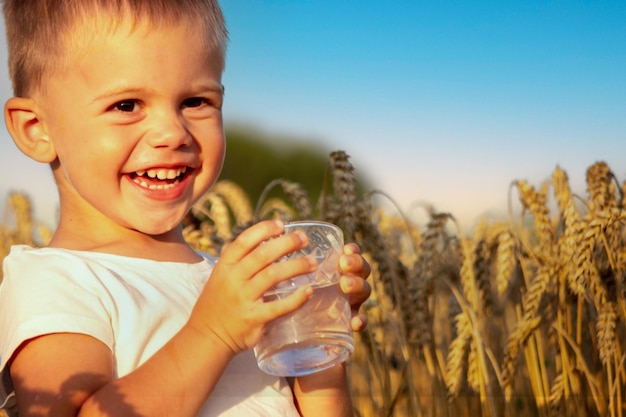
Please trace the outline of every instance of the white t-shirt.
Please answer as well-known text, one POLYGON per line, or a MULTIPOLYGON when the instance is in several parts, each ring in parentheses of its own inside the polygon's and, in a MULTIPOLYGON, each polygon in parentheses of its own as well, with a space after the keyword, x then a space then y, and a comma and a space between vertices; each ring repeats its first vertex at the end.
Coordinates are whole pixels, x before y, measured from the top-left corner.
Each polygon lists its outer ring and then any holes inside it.
MULTIPOLYGON (((197 299, 217 260, 203 253, 205 260, 194 264, 155 261, 108 254, 52 248, 32 248, 23 244, 12 247, 3 264, 4 279, 0 286, 0 404, 10 405, 12 388, 8 372, 7 362, 22 342, 37 336, 53 333, 64 332, 87 334, 101 341, 111 349, 115 359, 117 376, 121 377, 131 372, 144 362, 174 336, 186 322, 197 299)), ((199 416, 298 416, 289 387, 284 379, 268 375, 259 370, 252 352, 248 351, 237 356, 231 361, 199 416)))

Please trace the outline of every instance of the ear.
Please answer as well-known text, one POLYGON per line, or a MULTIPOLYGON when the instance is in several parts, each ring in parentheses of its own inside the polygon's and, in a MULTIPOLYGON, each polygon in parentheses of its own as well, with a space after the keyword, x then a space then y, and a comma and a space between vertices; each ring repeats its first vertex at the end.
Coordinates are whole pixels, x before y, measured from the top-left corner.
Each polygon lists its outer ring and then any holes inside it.
POLYGON ((54 161, 57 157, 55 149, 38 114, 39 110, 34 100, 27 98, 14 97, 9 99, 5 105, 4 113, 5 117, 5 122, 9 132, 17 146, 24 154, 37 161, 47 163, 54 161))

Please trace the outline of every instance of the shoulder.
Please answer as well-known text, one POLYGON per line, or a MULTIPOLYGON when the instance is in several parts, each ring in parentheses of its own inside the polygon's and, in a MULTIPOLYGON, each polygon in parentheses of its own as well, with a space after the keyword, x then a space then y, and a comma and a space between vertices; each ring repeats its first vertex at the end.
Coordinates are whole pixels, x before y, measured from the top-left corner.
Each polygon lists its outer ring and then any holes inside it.
MULTIPOLYGON (((81 305, 92 304, 96 299, 101 306, 106 293, 100 280, 98 267, 88 260, 68 251, 51 248, 34 248, 23 245, 13 246, 3 262, 3 278, 0 284, 0 304, 5 311, 10 310, 16 314, 20 313, 66 311, 81 305)), ((15 317, 26 318, 17 315, 15 317)))
POLYGON ((89 277, 96 277, 96 271, 89 259, 65 250, 53 248, 35 248, 23 245, 12 246, 10 253, 3 260, 3 277, 2 286, 5 291, 23 288, 29 292, 38 290, 37 288, 56 287, 68 289, 69 282, 81 281, 79 285, 85 289, 89 288, 89 277))
POLYGON ((11 247, 9 254, 3 259, 4 270, 23 269, 27 270, 34 269, 44 269, 48 270, 52 267, 59 268, 68 267, 72 267, 78 264, 82 264, 86 263, 86 259, 70 251, 54 248, 36 248, 25 245, 16 245, 11 247))
POLYGON ((51 276, 68 277, 72 275, 68 271, 73 271, 83 262, 61 251, 47 248, 35 248, 24 245, 12 246, 9 254, 3 259, 3 276, 2 287, 12 287, 16 285, 30 285, 32 281, 49 281, 42 279, 44 275, 47 278, 51 276))

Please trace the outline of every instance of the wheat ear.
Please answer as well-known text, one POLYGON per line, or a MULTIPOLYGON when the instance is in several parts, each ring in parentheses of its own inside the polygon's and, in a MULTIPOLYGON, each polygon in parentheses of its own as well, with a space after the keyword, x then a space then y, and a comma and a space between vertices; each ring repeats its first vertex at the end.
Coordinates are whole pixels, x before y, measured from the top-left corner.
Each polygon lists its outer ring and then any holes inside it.
POLYGON ((498 294, 501 295, 505 294, 508 287, 517 262, 515 251, 515 241, 513 237, 513 234, 508 231, 504 231, 498 235, 498 243, 496 257, 496 263, 497 267, 496 274, 496 286, 498 294))
POLYGON ((349 160, 349 156, 342 150, 331 152, 328 168, 333 180, 333 187, 335 199, 337 203, 340 215, 339 222, 344 232, 345 237, 347 241, 353 241, 358 221, 357 204, 358 200, 357 193, 357 182, 353 167, 349 160))
POLYGON ((407 310, 403 312, 410 341, 416 344, 417 349, 421 349, 432 341, 432 319, 429 307, 429 299, 433 293, 433 282, 435 275, 439 269, 439 248, 445 237, 445 228, 447 221, 452 217, 447 213, 431 213, 431 218, 422 235, 419 254, 418 258, 411 271, 407 287, 407 310))
POLYGON ((549 256, 552 249, 553 238, 554 234, 550 220, 549 211, 546 204, 547 200, 546 190, 544 189, 539 193, 530 185, 525 181, 517 181, 516 184, 520 194, 520 201, 522 202, 524 209, 528 210, 532 213, 540 249, 543 256, 549 256))
POLYGON ((504 348, 504 357, 502 367, 502 385, 508 402, 512 393, 512 383, 515 372, 520 349, 533 332, 537 329, 541 321, 541 317, 525 317, 517 323, 515 329, 512 334, 508 338, 504 348))
POLYGON ((33 227, 32 208, 30 200, 25 194, 15 192, 10 194, 9 199, 9 206, 15 218, 15 229, 17 234, 17 238, 19 242, 30 245, 34 245, 35 243, 33 239, 33 227))
POLYGON ((211 189, 212 192, 221 196, 226 204, 230 209, 235 219, 235 223, 238 225, 247 223, 251 221, 253 217, 252 206, 248 197, 244 190, 238 185, 232 181, 228 180, 219 180, 211 189))
POLYGON ((259 197, 254 215, 255 220, 263 218, 274 209, 279 212, 284 213, 291 213, 291 217, 297 217, 301 219, 310 219, 312 216, 312 206, 306 192, 300 184, 283 179, 277 179, 270 182, 264 189, 259 197), (289 200, 293 208, 287 209, 287 203, 281 204, 274 201, 268 204, 269 201, 278 199, 268 199, 269 192, 277 186, 281 186, 282 190, 289 200))
POLYGON ((461 312, 455 318, 456 337, 451 343, 448 354, 446 364, 446 384, 450 398, 457 396, 462 385, 468 351, 469 343, 472 336, 472 327, 469 318, 465 312, 461 312))
POLYGON ((614 302, 607 302, 602 305, 596 321, 596 330, 598 342, 599 357, 604 365, 611 361, 613 358, 616 347, 616 336, 615 334, 617 318, 617 309, 614 302))
POLYGON ((615 178, 614 175, 606 163, 601 161, 594 164, 588 168, 586 174, 587 188, 589 195, 589 200, 593 211, 605 210, 615 206, 617 202, 616 195, 616 187, 612 180, 615 178))

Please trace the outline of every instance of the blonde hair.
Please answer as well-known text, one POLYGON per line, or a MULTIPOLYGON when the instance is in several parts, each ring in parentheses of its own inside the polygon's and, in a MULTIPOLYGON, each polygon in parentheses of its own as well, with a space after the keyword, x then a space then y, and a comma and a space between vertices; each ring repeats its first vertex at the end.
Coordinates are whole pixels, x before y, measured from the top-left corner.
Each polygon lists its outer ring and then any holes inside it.
POLYGON ((98 30, 89 24, 99 16, 108 16, 111 25, 110 29, 115 29, 115 24, 125 18, 130 18, 135 26, 140 22, 146 22, 155 27, 174 24, 193 22, 199 23, 204 29, 207 50, 213 50, 218 52, 223 68, 225 59, 227 40, 228 36, 223 15, 217 0, 2 0, 7 36, 9 63, 9 69, 14 95, 20 97, 28 97, 41 88, 43 77, 53 70, 59 69, 67 58, 67 50, 79 34, 78 29, 90 31, 98 30))

